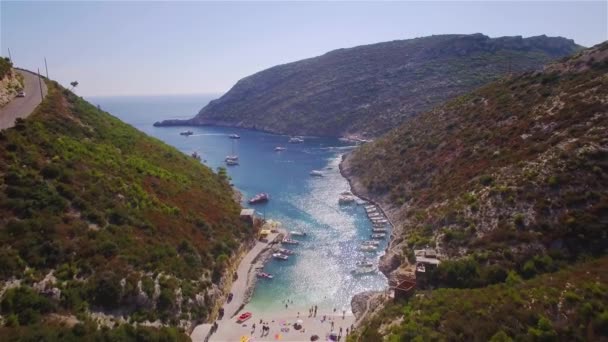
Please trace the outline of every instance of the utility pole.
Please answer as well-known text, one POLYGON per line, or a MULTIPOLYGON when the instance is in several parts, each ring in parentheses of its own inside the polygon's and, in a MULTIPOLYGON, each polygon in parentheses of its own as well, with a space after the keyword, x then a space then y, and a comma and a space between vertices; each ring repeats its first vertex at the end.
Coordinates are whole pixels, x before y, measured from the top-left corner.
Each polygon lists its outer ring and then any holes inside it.
POLYGON ((8 52, 10 61, 13 62, 13 60, 11 54, 10 48, 8 48, 8 52))
POLYGON ((45 56, 44 58, 46 73, 46 78, 49 79, 48 68, 46 58, 45 56))
POLYGON ((38 76, 39 86, 41 98, 42 101, 44 99, 42 87, 42 83, 41 81, 39 67, 38 70, 38 76))

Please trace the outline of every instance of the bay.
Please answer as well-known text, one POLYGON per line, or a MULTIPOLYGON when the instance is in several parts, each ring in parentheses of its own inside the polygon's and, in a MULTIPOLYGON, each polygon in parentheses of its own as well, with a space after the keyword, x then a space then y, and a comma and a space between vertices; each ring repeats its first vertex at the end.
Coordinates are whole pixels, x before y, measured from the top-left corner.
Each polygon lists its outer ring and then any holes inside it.
POLYGON ((196 151, 201 155, 204 163, 215 170, 219 167, 225 167, 224 158, 233 152, 239 155, 240 166, 226 167, 235 187, 247 198, 261 192, 268 192, 272 199, 266 204, 253 206, 258 214, 267 218, 280 221, 287 230, 301 230, 308 234, 293 250, 297 253, 285 262, 270 260, 263 270, 274 275, 272 280, 262 279, 257 282, 250 305, 254 310, 269 311, 280 309, 286 299, 293 301, 292 308, 302 308, 302 312, 313 304, 326 309, 333 308, 350 311, 350 301, 353 295, 360 292, 387 288, 387 280, 380 272, 364 275, 354 275, 350 272, 355 269, 355 263, 367 257, 375 263, 386 246, 385 240, 376 253, 363 252, 358 249, 361 242, 370 238, 371 225, 362 206, 342 206, 338 204, 339 193, 350 189, 347 182, 340 174, 338 168, 341 155, 354 147, 351 143, 332 138, 305 137, 303 144, 288 144, 289 137, 242 129, 219 127, 154 127, 153 123, 164 119, 192 117, 207 103, 218 95, 182 95, 177 96, 91 97, 88 100, 140 130, 165 142, 188 154, 196 151), (324 177, 312 177, 308 174, 313 170, 321 170, 324 177), (188 137, 178 134, 187 128, 195 133, 188 137), (242 139, 228 139, 229 134, 239 134, 242 139), (287 150, 280 152, 274 151, 275 146, 283 146, 287 150))

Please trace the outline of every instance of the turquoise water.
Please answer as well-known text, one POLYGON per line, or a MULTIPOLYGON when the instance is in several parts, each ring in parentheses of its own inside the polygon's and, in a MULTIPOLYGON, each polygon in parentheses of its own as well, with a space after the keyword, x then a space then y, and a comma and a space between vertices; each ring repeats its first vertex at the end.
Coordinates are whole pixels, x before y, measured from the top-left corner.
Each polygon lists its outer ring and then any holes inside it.
MULTIPOLYGON (((174 127, 158 128, 151 126, 156 121, 169 118, 190 118, 213 97, 202 95, 185 96, 88 98, 92 103, 96 104, 139 129, 189 154, 195 151, 201 154, 205 164, 215 169, 219 166, 224 166, 223 160, 234 148, 240 159, 240 166, 228 167, 228 172, 235 186, 248 198, 260 192, 267 192, 272 196, 269 204, 253 206, 259 214, 280 221, 289 230, 301 230, 307 232, 308 236, 300 239, 301 245, 291 248, 297 253, 285 262, 270 260, 264 269, 275 276, 272 280, 261 279, 256 285, 251 305, 256 310, 273 310, 284 306, 282 300, 289 299, 295 303, 289 307, 305 310, 313 304, 323 308, 333 308, 350 310, 350 299, 358 292, 384 289, 387 283, 386 279, 380 272, 362 276, 351 275, 356 263, 365 257, 377 259, 381 253, 365 253, 358 250, 361 241, 367 240, 371 232, 371 225, 362 206, 338 206, 338 196, 342 191, 349 190, 348 183, 339 173, 338 167, 341 155, 354 147, 350 144, 336 139, 308 137, 303 144, 287 144, 288 137, 247 130, 215 127, 192 127, 194 135, 187 137, 178 134, 187 128, 174 127), (314 169, 323 171, 325 177, 310 177, 309 172, 314 169), (241 135, 241 140, 232 140, 227 137, 231 132, 241 135), (274 146, 284 146, 288 150, 281 152, 274 152, 274 146)), ((386 240, 379 250, 386 247, 386 240)))

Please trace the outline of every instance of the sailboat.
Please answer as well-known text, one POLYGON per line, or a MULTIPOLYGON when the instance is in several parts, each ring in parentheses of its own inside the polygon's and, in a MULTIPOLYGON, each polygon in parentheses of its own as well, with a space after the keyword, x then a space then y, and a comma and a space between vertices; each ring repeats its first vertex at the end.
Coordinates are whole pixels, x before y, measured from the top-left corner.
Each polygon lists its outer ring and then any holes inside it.
POLYGON ((232 140, 232 151, 231 155, 226 156, 225 161, 228 166, 234 166, 239 164, 238 159, 239 159, 238 155, 235 154, 234 149, 234 141, 236 140, 232 140))

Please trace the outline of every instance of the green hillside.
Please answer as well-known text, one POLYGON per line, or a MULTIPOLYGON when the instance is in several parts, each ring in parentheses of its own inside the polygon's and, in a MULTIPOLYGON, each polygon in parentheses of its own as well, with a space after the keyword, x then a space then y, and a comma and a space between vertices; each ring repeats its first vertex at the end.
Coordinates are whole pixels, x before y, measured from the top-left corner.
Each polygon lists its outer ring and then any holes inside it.
POLYGON ((556 273, 545 275, 526 281, 512 274, 506 283, 479 289, 441 289, 433 291, 423 291, 408 302, 390 304, 377 315, 365 323, 349 341, 487 341, 497 342, 518 341, 601 341, 608 338, 608 257, 582 264, 556 273))
POLYGON ((168 120, 156 125, 221 125, 253 128, 277 133, 297 135, 377 137, 402 123, 411 117, 456 96, 463 94, 513 71, 535 70, 550 61, 572 54, 581 47, 566 38, 541 36, 525 38, 520 36, 492 38, 481 34, 464 35, 452 34, 393 41, 335 50, 320 56, 273 67, 241 79, 222 97, 209 103, 191 120, 168 120))
MULTIPOLYGON (((606 279, 597 272, 606 271, 605 257, 608 249, 608 43, 604 43, 544 68, 543 72, 529 72, 497 81, 418 116, 373 143, 366 144, 348 156, 342 166, 357 191, 375 199, 384 205, 395 223, 395 237, 387 254, 381 261, 381 269, 389 275, 414 272, 414 249, 435 246, 443 257, 440 267, 427 273, 428 286, 443 288, 485 288, 478 291, 443 290, 429 293, 430 299, 418 298, 405 305, 387 309, 385 320, 406 316, 394 333, 404 340, 413 339, 412 331, 419 327, 424 340, 487 340, 503 325, 506 334, 520 340, 535 340, 536 329, 549 329, 545 316, 555 330, 543 340, 553 340, 550 336, 571 336, 563 341, 583 340, 588 336, 606 335, 606 279), (550 311, 561 300, 551 285, 542 285, 553 281, 554 277, 564 277, 564 283, 554 288, 571 289, 578 296, 574 314, 550 311), (491 284, 502 283, 514 277, 532 280, 515 290, 505 285, 487 288, 491 284), (534 280, 539 275, 558 271, 567 267, 571 270, 534 280), (518 296, 525 299, 515 308, 509 301, 518 296), (604 257, 601 262, 582 265, 582 261, 604 257), (589 272, 584 276, 578 271, 579 267, 589 272), (537 310, 534 305, 546 305, 537 310)), ((375 322, 370 329, 381 329, 375 322)))
MULTIPOLYGON (((56 318, 74 316, 89 328, 91 314, 102 312, 132 321, 159 320, 167 325, 206 320, 215 304, 218 284, 241 242, 251 237, 253 233, 239 221, 239 206, 224 173, 217 174, 174 148, 148 136, 93 106, 53 82, 49 82, 49 95, 28 119, 19 121, 14 128, 0 132, 0 290, 17 279, 21 286, 7 290, 2 298, 0 312, 7 326, 32 326, 28 333, 40 324, 52 327, 56 318)), ((19 333, 13 328, 0 330, 4 334, 19 333)))

